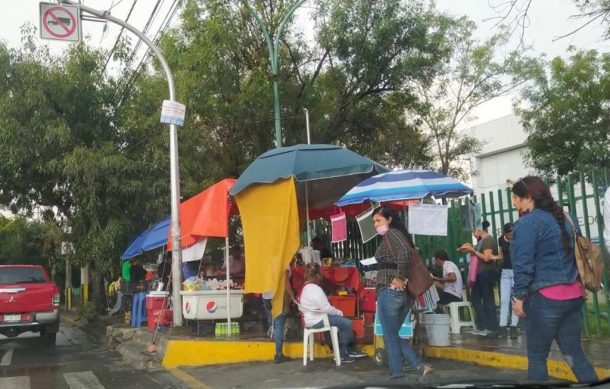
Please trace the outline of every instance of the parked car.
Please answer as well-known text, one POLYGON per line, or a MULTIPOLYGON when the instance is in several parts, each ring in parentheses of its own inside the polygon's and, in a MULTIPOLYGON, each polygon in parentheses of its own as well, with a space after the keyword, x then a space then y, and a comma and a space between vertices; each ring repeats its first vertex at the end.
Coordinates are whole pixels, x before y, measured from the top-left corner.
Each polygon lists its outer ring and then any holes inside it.
POLYGON ((56 335, 59 330, 59 315, 60 293, 59 287, 52 281, 44 268, 39 265, 0 265, 0 333, 8 337, 14 337, 26 331, 39 332, 45 345, 55 345, 56 335))

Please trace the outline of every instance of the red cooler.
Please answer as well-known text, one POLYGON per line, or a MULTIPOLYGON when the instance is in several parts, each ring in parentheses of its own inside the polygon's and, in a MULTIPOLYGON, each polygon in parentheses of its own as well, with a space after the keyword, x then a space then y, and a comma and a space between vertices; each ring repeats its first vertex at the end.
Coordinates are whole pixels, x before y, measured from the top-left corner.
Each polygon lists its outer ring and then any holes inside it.
POLYGON ((164 304, 166 308, 169 302, 169 297, 168 292, 150 292, 146 297, 146 311, 156 309, 158 310, 163 308, 164 304))
POLYGON ((163 326, 169 326, 172 324, 173 316, 173 310, 169 309, 161 310, 163 309, 153 309, 147 311, 147 328, 152 331, 154 331, 158 323, 163 326))
POLYGON ((359 295, 360 312, 375 313, 376 309, 376 297, 375 288, 364 288, 359 295))

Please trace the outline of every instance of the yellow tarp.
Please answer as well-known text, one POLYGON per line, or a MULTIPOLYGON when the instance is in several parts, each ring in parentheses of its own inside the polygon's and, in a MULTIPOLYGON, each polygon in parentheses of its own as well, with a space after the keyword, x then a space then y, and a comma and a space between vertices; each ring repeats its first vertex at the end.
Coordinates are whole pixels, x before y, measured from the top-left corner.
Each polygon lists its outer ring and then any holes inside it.
POLYGON ((276 317, 282 312, 283 304, 285 271, 288 267, 292 258, 300 246, 299 227, 299 218, 294 179, 290 178, 271 184, 264 184, 255 186, 242 191, 236 195, 236 200, 240 213, 244 236, 245 256, 246 262, 245 293, 261 293, 267 291, 273 291, 272 309, 272 317, 276 317))

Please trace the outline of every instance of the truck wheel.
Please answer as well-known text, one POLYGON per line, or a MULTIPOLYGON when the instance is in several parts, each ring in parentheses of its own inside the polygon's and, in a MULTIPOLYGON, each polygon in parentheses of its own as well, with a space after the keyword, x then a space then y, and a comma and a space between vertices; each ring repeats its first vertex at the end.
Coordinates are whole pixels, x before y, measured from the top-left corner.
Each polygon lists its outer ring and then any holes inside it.
POLYGON ((55 332, 47 332, 49 331, 43 329, 41 332, 42 341, 45 346, 51 347, 55 345, 56 343, 56 337, 57 333, 55 332))

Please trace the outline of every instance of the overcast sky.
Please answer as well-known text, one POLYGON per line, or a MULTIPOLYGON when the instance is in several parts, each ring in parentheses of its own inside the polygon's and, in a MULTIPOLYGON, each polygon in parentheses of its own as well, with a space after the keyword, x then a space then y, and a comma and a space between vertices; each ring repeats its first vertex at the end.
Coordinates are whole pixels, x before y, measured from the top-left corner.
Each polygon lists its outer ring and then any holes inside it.
MULTIPOLYGON (((533 0, 529 12, 529 25, 525 31, 525 41, 533 46, 533 54, 545 53, 550 57, 564 55, 569 45, 587 49, 595 48, 600 51, 608 51, 609 43, 600 39, 604 27, 595 23, 567 38, 554 40, 559 36, 576 29, 583 21, 569 18, 579 12, 572 0, 533 0)), ((436 0, 437 8, 454 15, 466 15, 477 23, 479 37, 484 38, 494 33, 495 20, 488 20, 498 15, 498 9, 494 10, 492 6, 501 6, 507 0, 436 0)), ((2 13, 7 14, 0 26, 0 38, 12 47, 18 47, 20 43, 20 27, 27 21, 39 26, 39 2, 34 0, 0 0, 6 6, 2 13)), ((83 0, 87 6, 103 10, 111 8, 111 15, 125 20, 132 5, 136 1, 129 22, 141 30, 145 27, 158 0, 83 0)), ((104 33, 104 23, 85 21, 83 25, 83 35, 91 45, 98 45, 110 49, 113 45, 121 27, 109 23, 104 33)), ((478 119, 472 123, 478 123, 509 114, 511 110, 510 97, 505 97, 489 103, 477 112, 478 119)), ((159 13, 150 23, 148 35, 151 39, 162 25, 176 0, 159 0, 159 13)), ((309 0, 299 14, 297 20, 301 29, 307 33, 311 31, 307 15, 319 0, 309 0)), ((66 43, 55 41, 47 41, 53 52, 59 53, 66 47, 66 43)), ((518 43, 518 37, 514 36, 513 46, 518 43)), ((139 55, 143 56, 144 50, 140 49, 139 55)), ((176 14, 174 22, 178 19, 176 14)))

